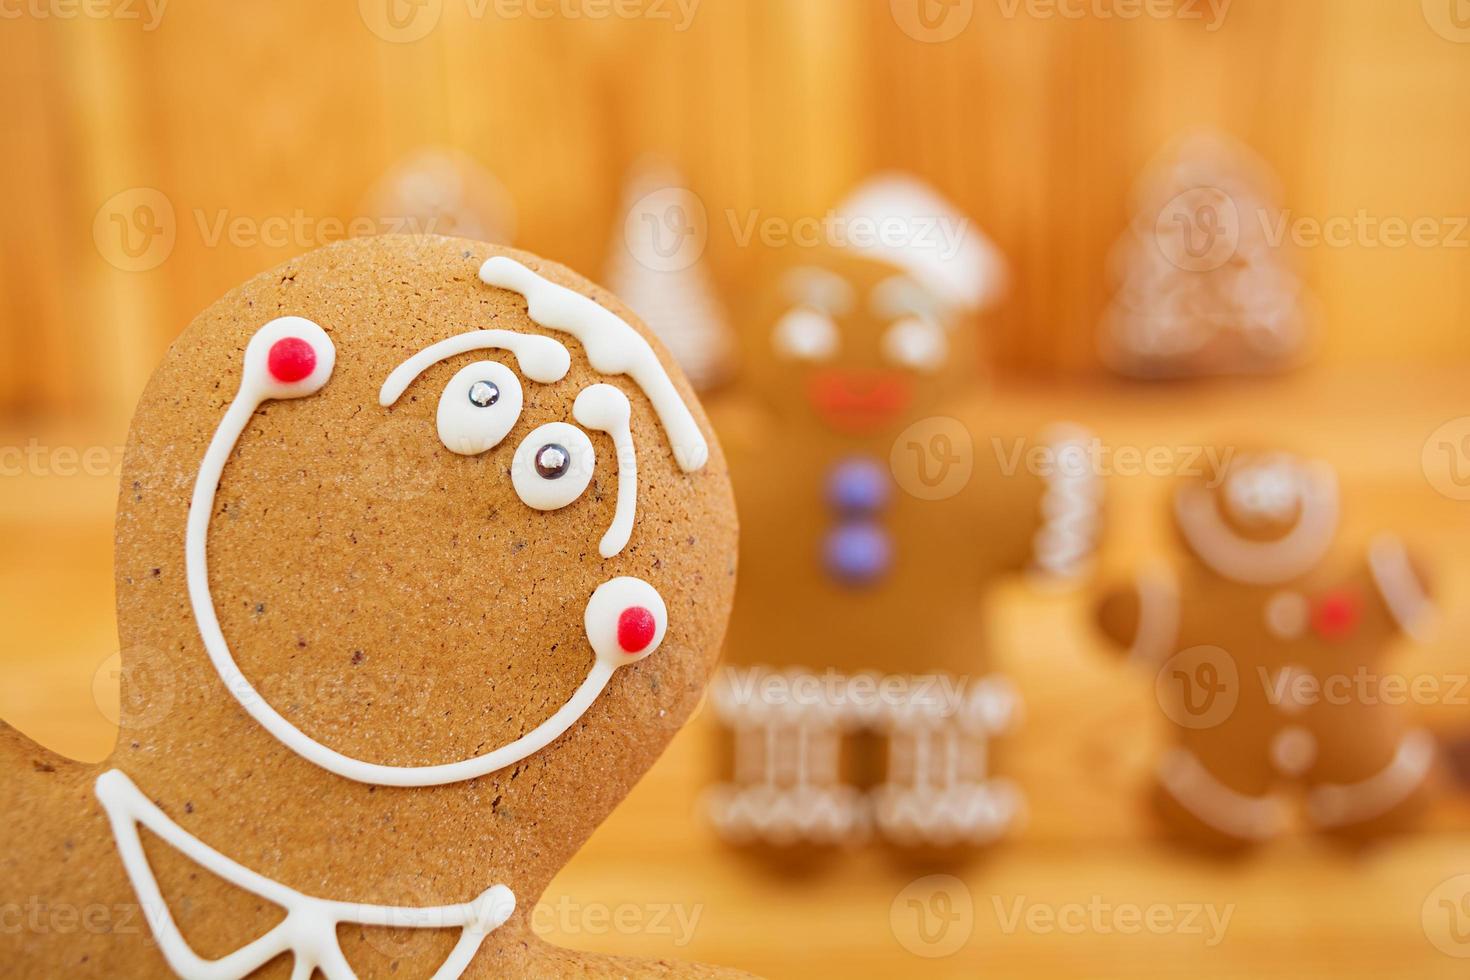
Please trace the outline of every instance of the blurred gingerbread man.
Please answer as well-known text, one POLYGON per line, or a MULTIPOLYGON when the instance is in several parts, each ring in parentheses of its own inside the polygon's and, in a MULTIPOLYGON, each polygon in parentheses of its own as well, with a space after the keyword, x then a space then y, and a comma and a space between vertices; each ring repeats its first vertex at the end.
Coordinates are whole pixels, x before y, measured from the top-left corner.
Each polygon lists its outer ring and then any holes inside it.
POLYGON ((1240 846, 1264 842, 1287 831, 1293 815, 1289 789, 1303 793, 1303 817, 1312 828, 1351 837, 1371 837, 1409 823, 1424 800, 1434 757, 1432 738, 1414 727, 1389 694, 1382 662, 1397 634, 1424 639, 1435 620, 1427 576, 1399 538, 1383 533, 1364 550, 1342 540, 1340 488, 1330 465, 1283 452, 1237 454, 1214 479, 1194 479, 1178 487, 1173 497, 1173 522, 1189 556, 1182 570, 1152 565, 1100 603, 1099 618, 1104 631, 1139 663, 1155 671, 1158 702, 1170 721, 1172 743, 1157 767, 1160 806, 1167 821, 1187 836, 1215 845, 1240 846))
POLYGON ((986 637, 985 594, 1003 575, 1025 572, 1052 579, 1070 579, 1087 570, 1098 528, 1098 483, 1087 465, 1032 466, 996 447, 1022 444, 1030 460, 1077 456, 1084 440, 1074 428, 1060 428, 1019 439, 996 423, 995 405, 979 381, 978 315, 996 300, 1004 284, 1004 265, 988 239, 928 188, 906 177, 870 182, 836 213, 829 242, 782 249, 761 272, 741 318, 744 357, 736 386, 712 398, 712 416, 727 448, 742 518, 741 577, 726 655, 732 666, 718 680, 711 700, 727 732, 731 775, 707 798, 709 815, 724 837, 740 844, 815 846, 862 841, 872 834, 899 848, 970 847, 991 843, 1012 827, 1023 811, 1019 788, 994 772, 992 740, 1010 730, 1021 707, 1010 682, 995 672, 986 637))

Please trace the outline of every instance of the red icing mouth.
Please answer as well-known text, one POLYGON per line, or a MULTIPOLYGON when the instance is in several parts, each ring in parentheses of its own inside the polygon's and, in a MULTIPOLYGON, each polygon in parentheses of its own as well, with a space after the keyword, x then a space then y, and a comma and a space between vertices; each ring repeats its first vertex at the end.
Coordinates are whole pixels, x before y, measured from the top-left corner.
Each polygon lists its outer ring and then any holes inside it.
POLYGON ((827 369, 813 372, 807 384, 807 398, 825 423, 836 430, 848 433, 870 433, 883 427, 907 407, 911 399, 911 385, 906 377, 896 372, 827 369))

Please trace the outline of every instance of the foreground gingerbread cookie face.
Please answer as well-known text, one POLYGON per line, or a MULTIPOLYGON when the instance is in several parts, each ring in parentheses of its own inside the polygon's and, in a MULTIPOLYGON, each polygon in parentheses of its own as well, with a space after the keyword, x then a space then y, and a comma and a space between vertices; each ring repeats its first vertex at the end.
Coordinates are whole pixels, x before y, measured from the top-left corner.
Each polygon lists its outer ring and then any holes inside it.
MULTIPOLYGON (((189 327, 152 381, 134 422, 118 518, 118 579, 125 703, 149 707, 125 717, 118 753, 98 772, 48 761, 49 784, 18 771, 5 796, 37 841, 16 870, 27 890, 65 902, 142 900, 159 943, 93 936, 91 960, 157 972, 160 953, 180 976, 243 976, 278 955, 337 977, 360 971, 353 938, 394 924, 457 933, 458 942, 394 959, 451 977, 489 956, 511 975, 537 969, 506 964, 493 933, 518 930, 541 888, 655 758, 696 702, 719 646, 734 584, 734 513, 722 457, 687 386, 622 306, 569 272, 530 256, 445 238, 394 238, 352 242, 307 255, 227 296, 189 327), (47 842, 58 833, 104 871, 101 881, 78 881, 47 842), (172 901, 167 882, 189 881, 185 904, 172 901), (240 889, 257 900, 228 914, 240 889), (141 847, 140 827, 168 845, 141 847)), ((26 963, 73 962, 74 946, 51 948, 31 938, 26 963)), ((528 957, 525 935, 503 944, 528 957)))
MULTIPOLYGON (((396 785, 437 784, 494 772, 559 734, 525 721, 574 699, 578 686, 558 700, 535 675, 596 676, 598 689, 616 668, 654 651, 605 644, 623 613, 636 616, 668 604, 645 555, 662 565, 728 532, 707 510, 679 529, 662 520, 662 510, 710 484, 708 441, 648 342, 622 318, 510 256, 466 257, 454 274, 470 305, 451 313, 388 315, 372 326, 297 315, 268 319, 208 386, 238 389, 218 415, 194 489, 187 535, 189 596, 212 666, 242 708, 287 747, 326 769, 363 782, 396 785), (350 705, 300 697, 299 691, 328 681, 329 672, 371 677, 372 696, 350 705), (436 733, 433 717, 489 713, 486 729, 436 733), (622 579, 638 580, 638 603, 613 611, 591 601, 599 588, 631 594, 622 579), (525 711, 508 714, 506 680, 530 694, 525 711), (321 588, 317 577, 330 566, 342 577, 321 588), (271 648, 297 651, 273 663, 271 648), (332 736, 342 726, 353 731, 347 742, 332 736), (530 735, 515 752, 496 751, 530 735), (441 742, 442 752, 413 748, 441 742)), ((563 730, 582 710, 550 727, 563 730)))
MULTIPOLYGON (((379 786, 431 786, 471 779, 515 764, 560 736, 585 713, 618 668, 652 655, 667 632, 667 606, 656 588, 642 579, 622 575, 600 583, 587 603, 583 620, 595 661, 573 696, 555 713, 518 738, 488 752, 434 765, 407 765, 372 762, 329 747, 286 718, 243 673, 222 630, 209 583, 208 538, 223 472, 254 414, 264 403, 316 397, 330 381, 337 359, 336 346, 322 326, 301 316, 273 319, 254 334, 245 350, 239 390, 215 431, 196 480, 186 536, 187 578, 191 602, 208 655, 222 682, 246 712, 280 742, 304 758, 340 776, 379 786)), ((513 290, 526 298, 529 318, 538 325, 574 334, 584 345, 594 370, 633 378, 658 415, 682 470, 695 473, 708 463, 708 443, 649 343, 622 319, 581 294, 549 280, 512 257, 498 256, 485 260, 478 275, 487 284, 513 290)), ((443 390, 437 407, 438 435, 444 448, 460 456, 476 456, 493 450, 517 424, 525 400, 517 375, 495 362, 477 362, 460 370, 443 390)), ((530 431, 512 458, 511 481, 522 504, 542 512, 557 511, 574 504, 589 485, 598 460, 589 435, 568 422, 551 422, 530 431)), ((563 344, 542 335, 495 329, 460 333, 412 354, 385 379, 378 398, 384 408, 393 406, 425 371, 466 353, 485 350, 508 351, 517 357, 521 371, 536 383, 552 384, 566 377, 572 359, 563 344)), ((636 454, 631 433, 629 402, 619 389, 601 382, 582 389, 573 408, 578 420, 612 437, 618 479, 615 515, 599 553, 612 559, 627 546, 636 518, 636 454)))

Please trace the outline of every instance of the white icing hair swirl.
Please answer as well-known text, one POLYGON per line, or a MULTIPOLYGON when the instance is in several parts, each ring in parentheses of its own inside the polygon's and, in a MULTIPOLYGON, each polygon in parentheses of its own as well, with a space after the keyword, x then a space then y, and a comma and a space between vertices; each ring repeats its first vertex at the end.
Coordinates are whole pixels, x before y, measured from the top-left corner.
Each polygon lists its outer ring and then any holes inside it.
POLYGON ((488 285, 517 292, 526 299, 528 316, 542 327, 571 334, 584 346, 590 365, 602 374, 629 376, 641 388, 662 423, 679 467, 686 472, 700 471, 708 461, 709 447, 698 425, 649 342, 626 321, 588 297, 551 281, 512 258, 498 255, 483 262, 478 277, 488 285))

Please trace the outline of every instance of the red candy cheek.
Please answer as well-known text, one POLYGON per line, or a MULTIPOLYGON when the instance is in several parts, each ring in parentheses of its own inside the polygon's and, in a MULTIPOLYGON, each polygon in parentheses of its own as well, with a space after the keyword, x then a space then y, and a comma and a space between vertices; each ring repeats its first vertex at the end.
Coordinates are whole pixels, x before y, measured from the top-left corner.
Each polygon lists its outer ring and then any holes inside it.
POLYGON ((1361 610, 1358 598, 1350 593, 1340 592, 1327 595, 1318 604, 1314 617, 1314 624, 1318 633, 1323 637, 1330 640, 1339 640, 1351 635, 1357 626, 1361 617, 1361 610))
POLYGON ((268 354, 267 365, 269 372, 276 381, 286 384, 296 383, 310 376, 317 366, 317 354, 308 342, 296 337, 286 337, 273 344, 268 354))
POLYGON ((657 633, 657 622, 652 612, 646 608, 639 606, 626 609, 620 614, 618 621, 617 636, 619 645, 627 654, 637 654, 648 648, 652 643, 657 633))

